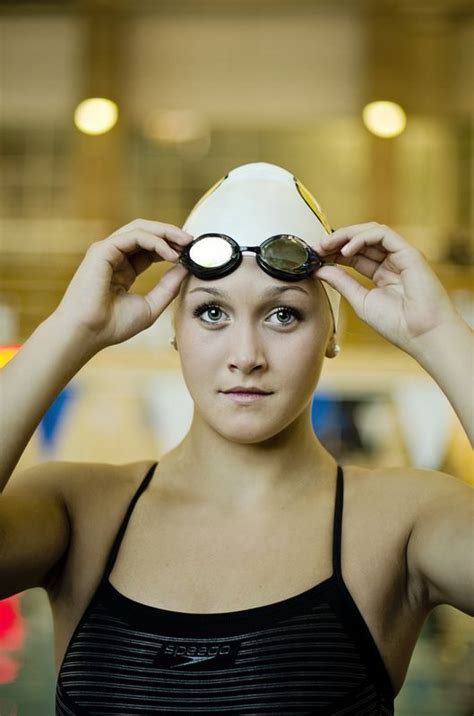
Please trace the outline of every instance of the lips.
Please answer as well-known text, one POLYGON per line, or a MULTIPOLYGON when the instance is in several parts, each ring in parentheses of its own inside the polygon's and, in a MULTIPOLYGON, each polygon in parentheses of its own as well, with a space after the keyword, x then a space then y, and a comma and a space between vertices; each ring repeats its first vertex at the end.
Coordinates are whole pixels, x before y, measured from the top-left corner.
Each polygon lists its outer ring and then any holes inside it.
POLYGON ((226 393, 245 394, 259 394, 266 395, 270 393, 257 388, 245 388, 237 387, 222 392, 226 393))

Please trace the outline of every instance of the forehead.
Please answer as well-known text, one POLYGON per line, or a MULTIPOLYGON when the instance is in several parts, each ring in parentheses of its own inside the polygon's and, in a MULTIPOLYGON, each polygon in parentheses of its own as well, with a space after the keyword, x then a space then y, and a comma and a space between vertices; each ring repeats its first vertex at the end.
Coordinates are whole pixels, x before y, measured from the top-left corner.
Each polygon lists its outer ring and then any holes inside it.
POLYGON ((219 279, 204 281, 190 274, 184 279, 180 292, 181 298, 188 297, 202 298, 213 296, 227 300, 247 298, 254 300, 264 300, 282 297, 295 298, 316 297, 321 289, 319 280, 311 277, 295 282, 273 279, 268 275, 257 265, 254 257, 244 257, 242 263, 236 270, 224 277, 219 279))
MULTIPOLYGON (((261 299, 274 298, 288 294, 310 296, 311 292, 301 286, 289 285, 272 285, 258 289, 256 286, 255 293, 256 297, 261 299)), ((236 293, 235 289, 233 290, 226 290, 212 286, 201 284, 196 286, 188 291, 188 295, 195 294, 202 295, 206 294, 231 300, 236 293)), ((245 292, 248 296, 248 291, 245 292)))

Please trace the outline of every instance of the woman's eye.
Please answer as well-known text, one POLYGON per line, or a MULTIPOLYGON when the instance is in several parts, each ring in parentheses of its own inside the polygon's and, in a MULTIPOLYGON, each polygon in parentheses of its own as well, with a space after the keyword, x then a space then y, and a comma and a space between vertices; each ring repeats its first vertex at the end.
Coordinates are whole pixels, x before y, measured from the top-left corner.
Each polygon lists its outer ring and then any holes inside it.
MULTIPOLYGON (((218 318, 215 314, 217 312, 222 312, 221 307, 216 304, 210 303, 205 303, 196 307, 193 311, 193 316, 196 317, 201 318, 202 322, 216 324, 218 318), (211 320, 205 320, 200 317, 207 312, 211 320), (215 312, 212 317, 211 312, 215 312)), ((295 320, 301 320, 302 316, 301 312, 288 306, 280 306, 270 315, 273 316, 275 315, 281 318, 282 314, 285 315, 291 314, 295 320)), ((277 320, 277 324, 282 325, 291 325, 296 321, 281 320, 277 320)))
MULTIPOLYGON (((293 316, 296 320, 301 320, 301 313, 295 309, 289 307, 283 306, 277 309, 273 315, 289 314, 293 316)), ((291 324, 296 321, 284 321, 282 325, 291 324)))
MULTIPOLYGON (((215 304, 209 303, 205 303, 196 307, 193 311, 193 316, 197 317, 201 317, 205 313, 209 311, 219 311, 223 310, 215 304)), ((202 321, 205 322, 209 322, 213 323, 216 321, 202 321)))

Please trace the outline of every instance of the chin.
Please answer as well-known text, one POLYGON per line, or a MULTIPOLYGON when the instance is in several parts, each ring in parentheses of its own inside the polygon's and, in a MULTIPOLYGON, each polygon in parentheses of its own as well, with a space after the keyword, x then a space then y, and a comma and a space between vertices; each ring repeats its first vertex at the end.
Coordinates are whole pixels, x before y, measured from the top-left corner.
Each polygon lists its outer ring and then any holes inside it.
POLYGON ((255 433, 255 431, 244 433, 232 432, 226 433, 219 429, 218 433, 225 439, 229 442, 237 444, 247 445, 258 444, 272 438, 274 434, 265 434, 259 435, 255 433))
POLYGON ((254 420, 245 415, 242 420, 234 418, 228 419, 223 419, 217 424, 215 424, 215 414, 212 421, 207 422, 217 434, 231 442, 241 444, 257 444, 273 438, 279 434, 284 429, 283 425, 276 426, 274 420, 265 420, 260 416, 255 416, 254 420))

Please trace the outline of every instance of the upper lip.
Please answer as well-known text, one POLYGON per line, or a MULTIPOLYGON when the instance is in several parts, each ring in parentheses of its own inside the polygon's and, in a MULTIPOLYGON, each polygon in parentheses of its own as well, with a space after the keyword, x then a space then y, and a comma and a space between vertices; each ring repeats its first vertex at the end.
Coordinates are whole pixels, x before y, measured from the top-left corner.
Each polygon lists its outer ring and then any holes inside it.
POLYGON ((228 393, 229 392, 238 392, 253 393, 268 394, 269 392, 270 391, 265 391, 259 388, 250 386, 251 387, 240 386, 236 386, 222 392, 228 393))

